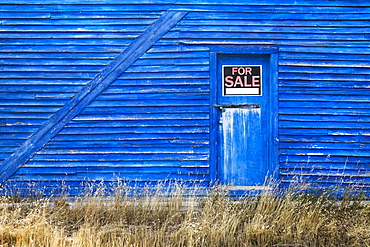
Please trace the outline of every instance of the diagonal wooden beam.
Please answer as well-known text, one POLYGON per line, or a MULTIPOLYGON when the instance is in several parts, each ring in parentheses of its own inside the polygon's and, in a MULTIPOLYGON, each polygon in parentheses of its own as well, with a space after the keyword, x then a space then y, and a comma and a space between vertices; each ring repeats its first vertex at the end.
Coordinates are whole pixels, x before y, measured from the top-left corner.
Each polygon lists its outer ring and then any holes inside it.
POLYGON ((128 47, 98 74, 79 92, 69 101, 55 114, 49 119, 28 139, 19 147, 1 164, 0 171, 0 183, 4 183, 11 176, 21 167, 65 126, 89 104, 143 54, 159 39, 166 33, 179 21, 187 14, 187 12, 177 11, 167 11, 154 23, 145 31, 128 47))

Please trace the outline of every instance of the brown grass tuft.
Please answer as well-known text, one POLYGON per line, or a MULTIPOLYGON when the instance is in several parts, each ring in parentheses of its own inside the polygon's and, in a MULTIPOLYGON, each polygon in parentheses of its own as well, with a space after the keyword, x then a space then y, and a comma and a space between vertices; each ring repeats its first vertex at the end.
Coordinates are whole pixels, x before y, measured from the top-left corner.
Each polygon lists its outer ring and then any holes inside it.
POLYGON ((0 199, 0 246, 8 247, 12 246, 65 247, 74 246, 78 247, 159 246, 309 246, 370 246, 370 206, 361 196, 346 196, 342 199, 333 199, 327 195, 315 196, 305 193, 287 192, 283 195, 269 191, 260 195, 237 200, 233 200, 225 194, 225 191, 215 189, 206 196, 198 196, 197 192, 181 186, 169 189, 160 188, 133 193, 130 188, 117 188, 117 193, 113 196, 104 196, 96 190, 92 193, 83 196, 72 198, 27 199, 17 200, 5 196, 0 199))

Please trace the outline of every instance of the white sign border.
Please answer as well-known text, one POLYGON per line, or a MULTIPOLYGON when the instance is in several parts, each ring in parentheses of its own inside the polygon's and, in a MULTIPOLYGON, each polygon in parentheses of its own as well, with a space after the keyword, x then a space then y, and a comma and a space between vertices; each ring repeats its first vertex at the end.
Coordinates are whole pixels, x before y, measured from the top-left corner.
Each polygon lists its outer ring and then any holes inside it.
POLYGON ((245 96, 250 96, 254 97, 259 96, 263 96, 263 89, 262 70, 262 65, 222 65, 222 76, 221 80, 222 88, 222 96, 228 97, 231 96, 231 97, 240 96, 244 97, 245 96), (261 94, 259 95, 252 95, 240 94, 234 95, 236 94, 230 95, 225 95, 224 80, 224 67, 227 66, 237 66, 242 67, 255 66, 259 66, 260 68, 260 76, 261 88, 260 86, 261 94))

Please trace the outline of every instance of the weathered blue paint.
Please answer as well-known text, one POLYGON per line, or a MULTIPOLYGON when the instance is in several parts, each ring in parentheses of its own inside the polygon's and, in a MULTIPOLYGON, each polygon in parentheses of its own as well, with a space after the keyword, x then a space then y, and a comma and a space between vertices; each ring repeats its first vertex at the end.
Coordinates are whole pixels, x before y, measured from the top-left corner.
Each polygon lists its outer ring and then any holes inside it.
POLYGON ((214 46, 211 51, 214 57, 212 63, 214 77, 212 77, 213 90, 216 100, 212 101, 219 107, 220 111, 213 111, 213 124, 218 127, 213 127, 213 135, 216 142, 213 152, 215 152, 214 159, 214 166, 216 167, 215 176, 222 183, 237 186, 263 186, 268 176, 272 175, 276 168, 276 164, 273 157, 276 153, 277 146, 273 140, 277 137, 277 130, 272 123, 277 121, 276 115, 272 114, 277 104, 277 91, 274 85, 278 84, 275 76, 277 60, 272 55, 278 52, 277 47, 267 46, 214 46), (222 90, 222 65, 260 65, 262 68, 262 96, 224 96, 222 90))
POLYGON ((219 144, 220 151, 219 166, 219 175, 220 183, 232 186, 259 186, 263 185, 267 174, 268 154, 268 147, 265 128, 266 124, 262 123, 261 108, 245 107, 223 108, 220 120, 221 130, 219 144))
POLYGON ((0 183, 4 182, 12 175, 23 165, 42 147, 64 127, 73 118, 78 114, 90 103, 108 86, 123 72, 133 63, 165 33, 187 14, 183 12, 168 11, 163 15, 137 39, 118 56, 93 79, 55 114, 48 120, 31 137, 12 153, 12 155, 3 162, 0 171, 0 183))
MULTIPOLYGON (((128 2, 113 0, 96 1, 84 0, 14 0, 0 0, 1 25, 0 31, 0 155, 2 179, 7 181, 4 185, 13 185, 20 188, 26 187, 29 182, 52 188, 60 186, 62 181, 77 192, 84 181, 95 180, 114 181, 118 178, 144 184, 151 181, 178 180, 208 185, 220 178, 217 166, 219 139, 218 141, 217 109, 211 106, 216 103, 217 55, 226 49, 235 54, 263 54, 268 55, 271 81, 269 98, 268 151, 268 172, 275 171, 282 187, 297 181, 307 181, 321 186, 350 185, 368 189, 370 177, 369 173, 370 95, 369 82, 370 48, 369 31, 370 3, 366 1, 353 1, 291 0, 287 1, 263 0, 252 3, 240 0, 220 1, 135 0, 128 2), (113 65, 131 50, 135 54, 122 63, 128 66, 120 68, 113 65), (107 74, 110 63, 117 70, 117 75, 107 74), (102 81, 99 85, 94 92, 91 81, 102 81), (171 13, 179 16, 165 20, 171 13), (161 20, 171 24, 160 26, 161 20), (103 81, 96 75, 106 76, 103 81)), ((238 116, 251 116, 242 109, 238 116)))

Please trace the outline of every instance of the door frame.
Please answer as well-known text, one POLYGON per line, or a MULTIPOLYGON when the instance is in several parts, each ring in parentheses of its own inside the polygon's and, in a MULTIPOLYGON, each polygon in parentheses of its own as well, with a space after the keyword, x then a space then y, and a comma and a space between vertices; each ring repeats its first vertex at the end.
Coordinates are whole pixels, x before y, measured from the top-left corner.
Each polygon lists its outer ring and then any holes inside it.
POLYGON ((268 118, 269 124, 268 133, 270 137, 268 140, 268 170, 274 181, 277 181, 278 177, 278 173, 277 169, 278 165, 278 53, 279 51, 277 46, 272 46, 268 45, 264 46, 260 45, 215 45, 210 47, 210 128, 210 174, 211 186, 217 184, 219 180, 218 173, 219 156, 218 143, 218 128, 219 110, 212 105, 217 105, 218 86, 217 88, 218 80, 218 56, 221 55, 235 54, 248 55, 248 54, 255 55, 269 55, 269 64, 270 68, 269 83, 269 95, 268 101, 269 109, 268 118))

